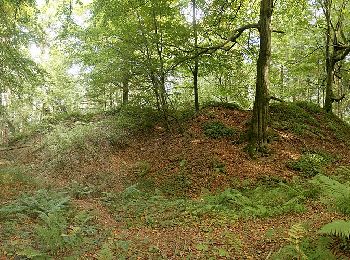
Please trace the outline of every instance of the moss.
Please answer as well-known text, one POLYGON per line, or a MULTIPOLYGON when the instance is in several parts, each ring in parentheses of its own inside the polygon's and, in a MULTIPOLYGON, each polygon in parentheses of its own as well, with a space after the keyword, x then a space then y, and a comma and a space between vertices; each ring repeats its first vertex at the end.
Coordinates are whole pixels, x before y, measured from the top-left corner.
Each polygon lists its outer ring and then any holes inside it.
POLYGON ((325 139, 329 138, 331 136, 329 132, 332 132, 337 139, 350 144, 350 125, 331 113, 326 113, 321 107, 316 104, 305 102, 300 102, 290 103, 286 102, 284 103, 275 103, 270 106, 271 117, 270 118, 270 127, 281 130, 286 130, 300 136, 316 136, 325 139))

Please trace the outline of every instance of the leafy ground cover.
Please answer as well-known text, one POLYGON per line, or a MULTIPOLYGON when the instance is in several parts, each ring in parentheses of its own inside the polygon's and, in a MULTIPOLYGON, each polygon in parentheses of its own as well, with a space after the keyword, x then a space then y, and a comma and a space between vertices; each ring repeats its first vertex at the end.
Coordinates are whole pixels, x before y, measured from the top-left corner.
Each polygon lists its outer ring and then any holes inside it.
MULTIPOLYGON (((51 132, 43 141, 54 146, 43 146, 35 152, 29 147, 19 150, 1 151, 0 182, 1 187, 0 214, 0 255, 5 259, 19 257, 33 259, 257 259, 340 259, 349 257, 349 242, 350 168, 347 160, 350 151, 341 138, 322 121, 324 114, 315 108, 299 103, 297 111, 302 109, 320 123, 307 119, 306 123, 318 128, 325 138, 316 137, 312 134, 298 133, 292 129, 272 128, 274 137, 270 144, 273 152, 269 156, 252 160, 244 153, 244 137, 240 142, 225 133, 234 128, 234 135, 243 135, 250 113, 231 107, 209 106, 186 124, 184 135, 168 134, 155 123, 153 134, 136 135, 123 147, 106 146, 102 141, 100 146, 93 148, 99 155, 88 160, 76 160, 74 167, 51 167, 57 163, 49 158, 56 154, 64 157, 74 153, 75 158, 87 158, 83 153, 91 150, 81 148, 98 146, 100 139, 95 139, 100 128, 93 125, 73 125, 51 132), (39 159, 35 153, 50 155, 39 159), (56 135, 65 140, 58 142, 56 135)), ((346 124, 337 126, 342 138, 347 134, 342 129, 347 129, 346 124)))

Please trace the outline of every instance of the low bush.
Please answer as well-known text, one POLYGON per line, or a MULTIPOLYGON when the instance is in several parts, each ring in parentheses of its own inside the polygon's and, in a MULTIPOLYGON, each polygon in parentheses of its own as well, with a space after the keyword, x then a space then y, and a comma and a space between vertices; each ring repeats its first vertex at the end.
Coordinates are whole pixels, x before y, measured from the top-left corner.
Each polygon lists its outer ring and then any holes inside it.
POLYGON ((222 123, 217 121, 213 121, 215 122, 208 122, 203 125, 204 134, 209 137, 215 139, 231 137, 235 136, 237 133, 238 132, 234 129, 228 127, 222 123))
POLYGON ((298 160, 289 162, 287 165, 290 168, 299 172, 302 176, 307 177, 312 177, 322 173, 325 166, 332 161, 332 157, 328 155, 320 153, 319 153, 308 152, 301 155, 301 156, 298 160))
POLYGON ((90 238, 93 237, 98 238, 94 224, 92 215, 84 211, 78 211, 73 209, 70 205, 70 198, 63 193, 45 190, 40 190, 32 194, 24 194, 19 198, 5 205, 0 207, 0 220, 6 220, 6 228, 0 225, 0 232, 7 231, 0 246, 0 252, 5 252, 8 257, 31 259, 50 259, 53 257, 62 259, 65 256, 83 255, 84 250, 88 250, 89 246, 96 247, 96 242, 90 238))
POLYGON ((6 205, 0 206, 0 219, 5 219, 13 218, 19 215, 19 214, 33 217, 37 217, 42 214, 56 213, 63 210, 68 206, 69 202, 69 197, 62 193, 58 193, 52 192, 45 190, 40 190, 35 193, 31 195, 29 194, 24 194, 17 199, 6 205))
POLYGON ((305 210, 304 203, 307 194, 306 190, 302 186, 294 185, 281 184, 274 188, 264 187, 260 187, 242 192, 232 189, 228 189, 217 194, 205 195, 198 200, 193 200, 188 198, 168 197, 164 196, 159 190, 154 193, 143 192, 137 185, 131 186, 121 193, 117 194, 106 194, 103 200, 116 215, 116 218, 127 226, 140 226, 138 225, 163 226, 182 225, 209 216, 214 219, 224 219, 223 223, 232 221, 238 218, 246 218, 267 217, 282 214, 289 212, 302 212, 305 210))

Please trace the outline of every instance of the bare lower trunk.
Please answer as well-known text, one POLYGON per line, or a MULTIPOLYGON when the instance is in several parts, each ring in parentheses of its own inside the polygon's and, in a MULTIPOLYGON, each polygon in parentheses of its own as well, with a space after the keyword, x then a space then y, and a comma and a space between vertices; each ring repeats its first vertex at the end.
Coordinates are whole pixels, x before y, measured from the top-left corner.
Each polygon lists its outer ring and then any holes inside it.
POLYGON ((124 79, 123 81, 122 92, 123 90, 122 100, 122 104, 123 106, 127 105, 127 104, 129 101, 129 81, 128 79, 124 79))
POLYGON ((261 0, 259 29, 260 35, 260 44, 259 57, 257 63, 256 93, 255 98, 251 128, 250 142, 252 147, 253 147, 257 150, 261 150, 267 142, 267 138, 266 134, 268 122, 268 109, 269 97, 268 93, 269 79, 269 67, 271 56, 271 21, 273 0, 261 0))
MULTIPOLYGON (((196 56, 194 62, 193 77, 194 99, 195 105, 195 109, 198 113, 199 109, 199 99, 198 86, 198 82, 199 62, 199 56, 196 56)), ((195 45, 196 51, 197 53, 198 45, 198 33, 197 29, 196 12, 197 5, 196 4, 196 0, 192 0, 193 16, 193 30, 195 45)))

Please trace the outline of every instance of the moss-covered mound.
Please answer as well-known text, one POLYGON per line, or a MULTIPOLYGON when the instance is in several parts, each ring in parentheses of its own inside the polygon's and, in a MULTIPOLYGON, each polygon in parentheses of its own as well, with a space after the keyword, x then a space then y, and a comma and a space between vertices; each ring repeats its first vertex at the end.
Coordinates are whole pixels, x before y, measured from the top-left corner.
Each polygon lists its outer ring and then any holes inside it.
POLYGON ((299 102, 293 103, 285 102, 283 103, 275 103, 270 105, 270 126, 275 129, 279 130, 288 131, 301 136, 316 136, 322 139, 337 139, 350 145, 350 125, 331 113, 327 113, 320 107, 318 105, 306 102, 299 102))

